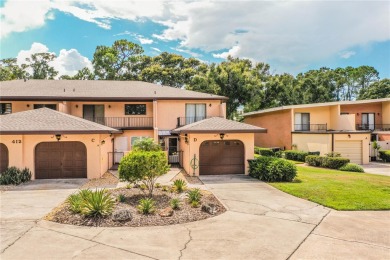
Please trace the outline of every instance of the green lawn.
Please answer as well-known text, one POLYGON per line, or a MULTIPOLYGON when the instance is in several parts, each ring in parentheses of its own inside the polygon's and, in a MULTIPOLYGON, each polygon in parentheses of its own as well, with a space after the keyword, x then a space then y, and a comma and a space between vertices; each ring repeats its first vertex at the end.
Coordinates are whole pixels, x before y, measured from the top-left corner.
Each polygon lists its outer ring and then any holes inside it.
POLYGON ((298 173, 294 181, 290 183, 269 183, 274 187, 285 192, 301 198, 306 199, 337 210, 381 210, 390 209, 390 177, 370 174, 346 172, 326 169, 300 166, 297 165, 298 173))

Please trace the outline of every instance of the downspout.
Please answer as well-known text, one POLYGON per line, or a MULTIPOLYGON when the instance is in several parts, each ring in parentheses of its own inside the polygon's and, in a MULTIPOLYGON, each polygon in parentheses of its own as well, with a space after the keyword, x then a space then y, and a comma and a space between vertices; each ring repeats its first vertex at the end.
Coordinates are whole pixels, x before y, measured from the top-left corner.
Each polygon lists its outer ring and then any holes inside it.
POLYGON ((332 144, 331 151, 334 152, 334 133, 332 133, 332 144))

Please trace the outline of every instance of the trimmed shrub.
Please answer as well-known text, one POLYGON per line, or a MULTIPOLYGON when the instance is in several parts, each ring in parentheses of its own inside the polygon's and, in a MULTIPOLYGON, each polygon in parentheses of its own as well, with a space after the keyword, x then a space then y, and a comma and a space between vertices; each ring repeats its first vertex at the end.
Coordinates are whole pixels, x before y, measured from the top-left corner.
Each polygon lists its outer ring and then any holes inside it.
POLYGON ((314 151, 316 152, 308 152, 309 155, 315 155, 319 156, 320 154, 320 152, 318 151, 314 151))
POLYGON ((282 158, 284 158, 284 151, 279 151, 275 152, 275 157, 282 158))
POLYGON ((274 156, 275 154, 271 149, 267 148, 255 147, 255 153, 263 156, 274 156))
POLYGON ((0 174, 0 185, 18 185, 20 184, 31 180, 31 172, 27 167, 22 170, 15 167, 8 167, 4 172, 0 174))
POLYGON ((260 157, 256 159, 249 161, 249 175, 260 180, 268 182, 285 181, 291 181, 296 175, 297 170, 295 164, 284 159, 273 157, 260 157))
POLYGON ((379 157, 385 162, 390 162, 390 150, 380 150, 379 153, 379 157))
POLYGON ((308 155, 307 157, 306 155, 305 161, 308 165, 318 167, 322 166, 322 161, 323 157, 315 155, 308 155))
POLYGON ((346 158, 338 157, 323 157, 322 161, 322 165, 320 166, 327 168, 334 169, 338 169, 350 162, 350 160, 346 158))
POLYGON ((297 161, 305 162, 305 158, 308 154, 308 152, 292 150, 286 150, 285 152, 284 150, 285 159, 287 159, 297 161))
POLYGON ((341 154, 338 152, 330 152, 324 155, 327 157, 341 157, 341 154))
POLYGON ((161 151, 161 146, 155 142, 153 138, 142 138, 144 139, 137 140, 133 145, 133 150, 140 151, 161 151))
POLYGON ((169 168, 167 157, 164 152, 160 151, 134 151, 123 157, 120 163, 119 168, 119 176, 121 180, 127 181, 131 183, 142 182, 146 187, 149 193, 149 196, 152 196, 156 180, 160 176, 168 172, 169 168))
POLYGON ((343 171, 356 172, 364 172, 364 169, 359 165, 353 163, 349 163, 339 168, 339 170, 343 171))
POLYGON ((297 169, 295 165, 295 164, 284 159, 277 159, 273 161, 272 161, 267 168, 268 174, 268 180, 264 180, 269 182, 284 181, 291 182, 295 177, 297 173, 297 169))
POLYGON ((270 157, 259 157, 253 160, 249 160, 249 175, 255 178, 259 179, 261 177, 259 176, 263 176, 267 175, 267 167, 270 163, 272 161, 278 158, 270 157))

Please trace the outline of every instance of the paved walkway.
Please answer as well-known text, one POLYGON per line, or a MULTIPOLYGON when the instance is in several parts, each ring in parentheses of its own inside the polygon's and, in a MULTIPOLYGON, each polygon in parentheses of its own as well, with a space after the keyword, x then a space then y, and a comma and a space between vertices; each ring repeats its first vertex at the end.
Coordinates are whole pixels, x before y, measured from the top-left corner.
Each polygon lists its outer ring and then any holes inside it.
MULTIPOLYGON (((32 219, 29 215, 30 207, 37 208, 46 197, 31 194, 31 198, 24 197, 25 201, 17 207, 10 201, 6 207, 1 206, 1 221, 21 219, 18 224, 16 220, 12 225, 1 226, 10 235, 13 228, 24 221, 32 220, 28 228, 15 234, 12 240, 1 241, 2 247, 1 259, 108 259, 279 259, 389 259, 390 253, 390 211, 378 212, 335 212, 314 203, 288 195, 265 184, 245 176, 201 177, 207 188, 213 192, 229 208, 226 213, 206 220, 179 225, 156 227, 124 228, 100 228, 72 226, 37 220, 39 214, 43 216, 48 210, 43 210, 32 219), (4 218, 3 211, 11 211, 4 218), (27 210, 22 205, 28 206, 27 210)), ((21 196, 11 191, 7 191, 1 194, 1 202, 18 197, 21 201, 21 196)), ((55 198, 60 201, 64 199, 65 194, 46 194, 49 199, 55 198)), ((38 194, 42 191, 34 191, 38 194)))
POLYGON ((370 163, 365 165, 361 165, 364 169, 366 173, 370 173, 374 174, 390 176, 390 163, 376 162, 370 162, 370 163))

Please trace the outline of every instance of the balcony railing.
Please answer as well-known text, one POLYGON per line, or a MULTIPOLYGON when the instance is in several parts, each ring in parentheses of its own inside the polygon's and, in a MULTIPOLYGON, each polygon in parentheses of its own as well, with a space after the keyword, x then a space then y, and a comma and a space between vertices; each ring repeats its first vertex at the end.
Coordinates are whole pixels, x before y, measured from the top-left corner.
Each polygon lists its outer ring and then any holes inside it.
POLYGON ((390 131, 390 124, 357 124, 356 126, 356 130, 362 130, 379 131, 390 131))
POLYGON ((97 123, 110 127, 115 128, 136 128, 134 129, 143 128, 152 128, 153 126, 153 117, 92 117, 84 117, 84 119, 97 123))
POLYGON ((327 124, 295 124, 294 127, 294 131, 327 131, 327 124))
POLYGON ((185 126, 186 125, 203 120, 212 117, 200 116, 198 117, 178 117, 177 120, 177 127, 185 126))

